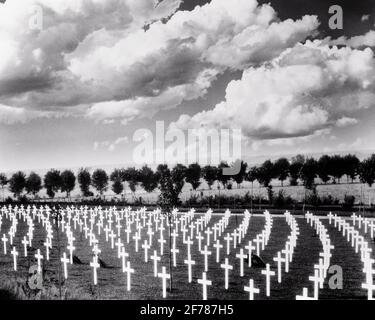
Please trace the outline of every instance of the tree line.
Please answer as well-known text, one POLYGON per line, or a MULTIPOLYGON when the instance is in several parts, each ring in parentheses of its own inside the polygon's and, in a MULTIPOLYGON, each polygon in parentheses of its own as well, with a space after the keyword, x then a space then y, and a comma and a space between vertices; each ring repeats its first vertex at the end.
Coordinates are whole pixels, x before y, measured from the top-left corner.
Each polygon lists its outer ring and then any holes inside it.
POLYGON ((282 158, 274 161, 268 160, 257 166, 249 167, 246 162, 238 160, 239 171, 237 175, 229 176, 223 174, 223 168, 230 168, 227 162, 221 162, 218 166, 208 165, 203 167, 196 163, 186 166, 178 164, 171 168, 164 164, 160 165, 154 170, 147 166, 138 169, 134 167, 113 170, 109 176, 104 169, 97 169, 92 173, 87 169, 81 168, 76 176, 72 170, 61 171, 52 169, 45 174, 43 178, 33 171, 28 175, 21 171, 16 172, 8 178, 4 173, 0 173, 0 186, 3 191, 7 187, 14 197, 18 198, 25 194, 36 197, 44 187, 49 198, 54 198, 57 192, 64 192, 68 198, 78 182, 82 197, 94 196, 91 187, 101 196, 110 188, 117 196, 124 192, 126 182, 134 197, 138 185, 149 193, 158 188, 161 192, 159 199, 161 203, 174 205, 178 203, 179 196, 185 183, 190 183, 192 190, 197 190, 201 185, 203 179, 211 190, 215 182, 219 183, 219 188, 230 189, 235 182, 239 188, 245 180, 253 184, 256 180, 262 186, 267 188, 270 199, 272 195, 272 180, 280 180, 282 186, 288 179, 291 186, 303 185, 306 189, 315 190, 317 177, 324 183, 340 183, 342 177, 346 176, 348 182, 353 182, 358 176, 362 183, 367 183, 370 187, 375 181, 375 154, 361 161, 354 155, 349 154, 344 156, 338 155, 324 155, 317 159, 298 155, 290 159, 282 158))

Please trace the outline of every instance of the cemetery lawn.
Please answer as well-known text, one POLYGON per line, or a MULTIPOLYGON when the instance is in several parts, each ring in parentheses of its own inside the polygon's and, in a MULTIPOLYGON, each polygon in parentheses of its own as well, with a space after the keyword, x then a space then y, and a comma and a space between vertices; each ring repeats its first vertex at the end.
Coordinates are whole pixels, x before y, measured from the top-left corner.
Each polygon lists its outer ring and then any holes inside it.
MULTIPOLYGON (((271 298, 265 296, 265 278, 261 273, 261 269, 249 268, 245 265, 245 276, 240 278, 240 264, 235 255, 263 229, 265 221, 264 216, 251 216, 249 230, 245 238, 236 250, 232 249, 228 262, 235 267, 229 274, 229 290, 224 290, 224 271, 219 265, 224 262, 226 245, 223 239, 227 232, 232 232, 241 222, 244 215, 231 215, 228 227, 220 238, 224 247, 221 251, 219 264, 215 262, 216 252, 211 241, 207 279, 212 280, 212 286, 208 286, 208 299, 229 300, 248 300, 248 293, 244 291, 244 286, 248 285, 250 278, 254 279, 255 286, 260 289, 260 294, 255 294, 255 299, 294 299, 302 293, 302 288, 307 287, 311 295, 314 284, 308 279, 314 270, 314 264, 318 263, 322 245, 313 228, 308 225, 303 217, 296 217, 300 230, 294 257, 289 273, 283 273, 282 284, 277 284, 277 276, 271 279, 271 298)), ((74 254, 82 261, 82 265, 68 265, 68 278, 62 285, 63 299, 162 299, 162 280, 153 276, 153 261, 144 262, 144 251, 140 246, 147 237, 145 229, 142 233, 142 239, 139 243, 139 252, 135 252, 134 239, 126 245, 126 235, 122 228, 122 240, 129 255, 128 260, 135 271, 131 276, 131 292, 126 289, 126 274, 122 272, 121 260, 117 258, 117 248, 111 249, 110 241, 106 242, 103 230, 98 238, 101 251, 99 257, 109 267, 98 269, 98 286, 93 286, 93 271, 89 264, 92 260, 92 253, 89 241, 77 228, 74 232, 76 249, 74 254)), ((43 260, 44 268, 43 292, 37 294, 27 289, 27 280, 29 267, 36 264, 35 253, 38 248, 45 256, 45 249, 43 245, 46 235, 44 228, 39 224, 35 223, 36 228, 32 247, 28 254, 29 258, 23 257, 23 247, 21 242, 27 231, 27 224, 20 220, 14 243, 19 253, 18 262, 18 271, 13 271, 13 259, 11 255, 4 256, 1 245, 0 258, 0 293, 8 290, 12 298, 27 299, 59 299, 58 280, 58 270, 61 265, 61 275, 63 279, 63 269, 59 258, 55 230, 54 233, 53 248, 50 252, 50 261, 43 260)), ((335 247, 331 260, 331 265, 340 265, 343 270, 343 290, 333 290, 328 288, 328 279, 324 284, 324 289, 319 290, 319 299, 367 299, 367 292, 360 286, 365 280, 360 257, 341 234, 328 223, 328 219, 322 218, 322 222, 328 230, 332 243, 335 247)), ((196 239, 191 249, 192 259, 198 263, 193 267, 193 282, 188 284, 188 269, 184 261, 187 256, 187 248, 182 242, 182 232, 177 240, 177 246, 180 251, 177 257, 177 266, 172 268, 173 287, 171 292, 167 291, 167 299, 202 299, 202 286, 196 281, 201 277, 204 270, 204 257, 199 253, 196 239)), ((260 257, 276 271, 277 265, 272 258, 283 248, 291 231, 283 216, 273 216, 273 227, 268 244, 260 257)), ((167 241, 162 258, 158 266, 159 273, 162 266, 166 266, 169 272, 169 245, 168 228, 164 232, 164 237, 167 241)), ((66 252, 67 240, 65 234, 61 233, 61 255, 66 252)), ((4 220, 0 235, 9 231, 10 221, 4 220)), ((160 256, 159 243, 156 243, 155 234, 149 257, 156 248, 160 256)), ((213 215, 209 227, 221 219, 222 215, 213 215)), ((375 250, 374 242, 367 238, 373 250, 375 250)))

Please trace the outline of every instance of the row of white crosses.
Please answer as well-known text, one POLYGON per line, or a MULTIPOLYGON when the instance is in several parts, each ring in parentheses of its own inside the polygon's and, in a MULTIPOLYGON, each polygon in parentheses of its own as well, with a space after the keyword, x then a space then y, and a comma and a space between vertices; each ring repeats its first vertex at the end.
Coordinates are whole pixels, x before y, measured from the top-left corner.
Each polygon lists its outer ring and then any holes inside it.
POLYGON ((308 212, 304 215, 308 224, 316 230, 316 233, 319 237, 323 247, 323 251, 319 253, 319 263, 314 265, 314 275, 310 276, 309 280, 313 282, 314 286, 314 293, 313 297, 309 297, 307 288, 303 288, 303 294, 296 296, 296 299, 301 300, 318 300, 319 296, 319 289, 323 289, 324 285, 325 278, 327 277, 328 270, 330 266, 330 260, 332 256, 331 250, 333 250, 335 246, 331 245, 331 241, 327 230, 318 217, 314 216, 312 213, 308 212))
MULTIPOLYGON (((351 216, 353 226, 355 227, 358 223, 358 227, 361 231, 363 230, 365 234, 368 234, 369 233, 371 237, 371 239, 374 239, 375 229, 375 220, 373 219, 365 218, 360 215, 357 216, 354 212, 351 216)), ((332 216, 332 213, 329 214, 332 216)))
POLYGON ((255 243, 256 249, 256 253, 259 257, 261 252, 261 251, 265 250, 265 247, 268 243, 272 229, 273 225, 273 221, 272 217, 268 211, 264 211, 265 222, 265 226, 261 232, 255 236, 255 237, 252 241, 252 243, 255 243))
POLYGON ((298 237, 300 233, 299 232, 299 227, 296 219, 291 215, 289 211, 285 211, 284 215, 287 223, 291 230, 290 234, 288 236, 288 240, 286 241, 284 249, 278 251, 273 259, 273 261, 277 263, 277 276, 278 284, 282 282, 283 262, 284 264, 284 269, 285 273, 289 273, 289 266, 291 262, 292 264, 294 254, 294 250, 297 244, 298 237))
POLYGON ((365 275, 365 283, 362 284, 362 288, 367 290, 368 300, 373 300, 374 298, 375 285, 373 279, 375 273, 375 269, 373 268, 374 260, 371 256, 372 249, 370 248, 369 244, 363 236, 359 232, 355 227, 356 225, 356 220, 360 218, 353 213, 352 218, 352 225, 348 222, 347 222, 345 218, 339 217, 330 213, 328 216, 329 218, 329 223, 334 225, 335 229, 336 228, 343 233, 342 234, 351 245, 357 253, 360 253, 361 260, 363 264, 363 271, 365 275))
MULTIPOLYGON (((11 206, 7 208, 3 207, 1 211, 3 217, 4 215, 11 220, 11 224, 9 232, 8 231, 9 240, 4 233, 2 239, 3 242, 4 254, 7 255, 7 244, 8 240, 10 244, 13 247, 10 253, 13 257, 13 267, 14 271, 17 271, 17 259, 19 255, 16 246, 13 246, 13 239, 15 236, 17 231, 18 219, 23 219, 23 221, 27 221, 28 228, 27 237, 25 235, 21 242, 24 247, 24 255, 26 258, 28 254, 27 247, 32 245, 34 226, 32 219, 30 216, 31 210, 29 206, 25 211, 23 207, 24 206, 12 208, 11 206)), ((38 266, 38 272, 41 273, 41 263, 43 256, 40 252, 39 248, 34 256, 37 260, 38 266)), ((33 213, 34 218, 36 213, 36 209, 34 206, 33 213)))

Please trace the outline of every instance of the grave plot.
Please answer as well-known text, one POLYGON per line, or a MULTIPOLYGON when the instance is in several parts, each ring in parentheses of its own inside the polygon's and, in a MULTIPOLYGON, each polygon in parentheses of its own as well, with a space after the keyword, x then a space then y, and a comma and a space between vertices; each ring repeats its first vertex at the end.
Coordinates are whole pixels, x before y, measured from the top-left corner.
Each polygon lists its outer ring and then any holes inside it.
POLYGON ((252 215, 247 211, 237 216, 228 210, 223 214, 213 214, 212 210, 198 214, 193 210, 180 214, 176 208, 169 217, 157 211, 108 208, 68 207, 57 212, 48 207, 1 207, 0 224, 1 247, 0 262, 0 283, 11 283, 22 288, 22 298, 113 299, 217 299, 222 300, 235 299, 373 299, 374 286, 373 281, 374 274, 372 253, 373 245, 374 221, 354 214, 349 220, 330 214, 326 219, 309 213, 302 217, 294 217, 288 211, 279 216, 272 216, 266 211, 261 215, 252 215), (341 269, 343 278, 341 286, 337 280, 332 287, 332 271, 341 269))

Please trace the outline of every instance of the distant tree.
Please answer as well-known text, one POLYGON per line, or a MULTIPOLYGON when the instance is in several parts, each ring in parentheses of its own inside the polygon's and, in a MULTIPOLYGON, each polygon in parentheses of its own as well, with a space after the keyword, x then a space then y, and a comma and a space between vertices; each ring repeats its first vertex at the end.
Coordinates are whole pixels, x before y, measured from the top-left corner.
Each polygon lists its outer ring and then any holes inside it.
POLYGON ((0 186, 2 190, 2 192, 3 202, 5 199, 5 187, 7 186, 8 182, 7 176, 3 173, 0 173, 0 186))
POLYGON ((224 174, 224 169, 230 167, 227 162, 222 161, 218 166, 217 169, 217 175, 216 179, 222 184, 224 189, 226 189, 228 185, 228 183, 231 179, 231 176, 227 175, 224 174))
POLYGON ((176 164, 178 165, 174 166, 171 172, 172 180, 176 191, 179 195, 182 191, 183 187, 185 183, 186 169, 187 169, 184 165, 180 164, 176 164))
POLYGON ((305 157, 301 155, 296 155, 298 156, 293 157, 289 168, 290 184, 292 186, 297 186, 298 184, 298 178, 299 180, 301 170, 305 162, 305 157))
POLYGON ((40 176, 34 172, 31 172, 27 178, 26 181, 25 187, 28 194, 32 194, 35 198, 42 188, 42 180, 40 176))
POLYGON ((61 189, 61 184, 62 182, 61 178, 60 171, 53 169, 49 171, 48 171, 44 177, 44 186, 47 190, 47 194, 50 198, 54 198, 55 194, 61 189))
POLYGON ((265 186, 263 187, 268 187, 274 177, 274 164, 269 160, 267 160, 258 168, 257 173, 257 179, 261 185, 265 186))
POLYGON ((314 183, 317 176, 318 167, 318 163, 315 159, 311 158, 310 158, 305 161, 305 162, 301 170, 300 177, 302 181, 305 188, 309 190, 313 190, 315 189, 315 185, 314 183))
POLYGON ((356 177, 358 173, 360 161, 356 155, 349 154, 343 157, 345 158, 343 160, 344 164, 344 172, 348 179, 350 178, 352 182, 353 182, 356 177))
POLYGON ((215 181, 217 180, 219 172, 218 168, 214 166, 208 165, 202 169, 202 175, 209 187, 210 190, 212 186, 215 181))
POLYGON ((71 170, 65 170, 65 171, 61 173, 61 190, 62 192, 66 192, 66 197, 70 197, 70 193, 74 190, 76 181, 76 178, 74 174, 71 170))
POLYGON ((98 191, 101 196, 102 196, 105 191, 107 190, 108 186, 108 181, 109 179, 107 173, 102 169, 98 169, 94 171, 92 175, 92 184, 94 188, 98 191))
POLYGON ((358 171, 361 182, 364 183, 368 184, 370 187, 374 184, 375 180, 375 154, 372 155, 372 156, 362 161, 359 166, 359 170, 358 171))
POLYGON ((124 170, 123 176, 126 180, 128 183, 130 189, 133 194, 133 197, 135 197, 136 188, 138 184, 140 181, 140 174, 138 170, 134 167, 131 167, 124 170))
POLYGON ((152 169, 147 166, 143 166, 140 170, 139 172, 140 182, 142 187, 146 192, 150 193, 154 191, 157 188, 158 184, 159 176, 152 169))
POLYGON ((320 157, 318 161, 317 173, 319 177, 325 184, 330 180, 331 162, 331 157, 328 155, 324 155, 320 157))
POLYGON ((274 177, 275 177, 274 165, 270 160, 266 160, 258 169, 257 174, 257 179, 260 184, 267 188, 268 198, 270 203, 272 203, 273 198, 273 194, 271 182, 274 177))
POLYGON ((112 190, 116 195, 120 195, 123 191, 123 185, 121 180, 115 180, 114 182, 113 180, 112 186, 112 190))
POLYGON ((248 166, 246 162, 238 160, 231 166, 239 166, 240 170, 237 174, 232 176, 232 179, 236 182, 238 187, 240 187, 240 186, 244 180, 246 175, 247 167, 248 166))
POLYGON ((335 184, 336 182, 340 183, 340 181, 341 177, 345 174, 345 170, 344 159, 339 155, 335 155, 331 157, 330 166, 330 175, 333 177, 335 184))
POLYGON ((79 170, 78 177, 78 181, 80 189, 84 197, 86 197, 90 196, 91 175, 89 171, 86 169, 82 168, 79 170))
POLYGON ((116 195, 120 195, 123 192, 124 188, 122 181, 122 178, 123 174, 121 169, 116 169, 111 173, 110 178, 111 182, 112 180, 112 190, 116 195))
POLYGON ((288 159, 285 158, 281 158, 277 160, 274 165, 275 175, 281 182, 281 186, 283 186, 283 183, 287 178, 289 174, 290 163, 289 163, 288 159))
POLYGON ((184 179, 186 168, 182 165, 176 165, 171 171, 166 164, 162 164, 157 167, 157 172, 160 178, 159 181, 159 187, 160 191, 159 202, 165 214, 166 213, 170 213, 172 209, 180 204, 179 196, 182 190, 184 183, 184 179))
POLYGON ((13 193, 15 198, 19 198, 26 186, 26 174, 20 171, 12 175, 9 181, 9 188, 12 193, 13 193))
POLYGON ((190 183, 193 189, 194 190, 198 190, 196 189, 200 186, 201 182, 200 180, 202 172, 201 166, 197 163, 192 163, 194 164, 190 164, 186 170, 185 175, 186 173, 185 181, 188 183, 190 183))
POLYGON ((245 178, 245 180, 246 180, 252 183, 253 186, 254 181, 256 181, 258 177, 258 168, 255 166, 254 166, 250 168, 245 178))
POLYGON ((158 202, 161 207, 162 213, 163 214, 167 215, 169 222, 169 271, 171 276, 170 279, 170 288, 172 288, 172 277, 171 254, 171 247, 172 239, 171 241, 172 215, 172 209, 180 204, 179 196, 182 190, 184 183, 184 179, 186 172, 186 167, 180 164, 176 165, 171 171, 166 164, 162 164, 157 167, 157 174, 159 178, 159 185, 160 193, 158 202))

